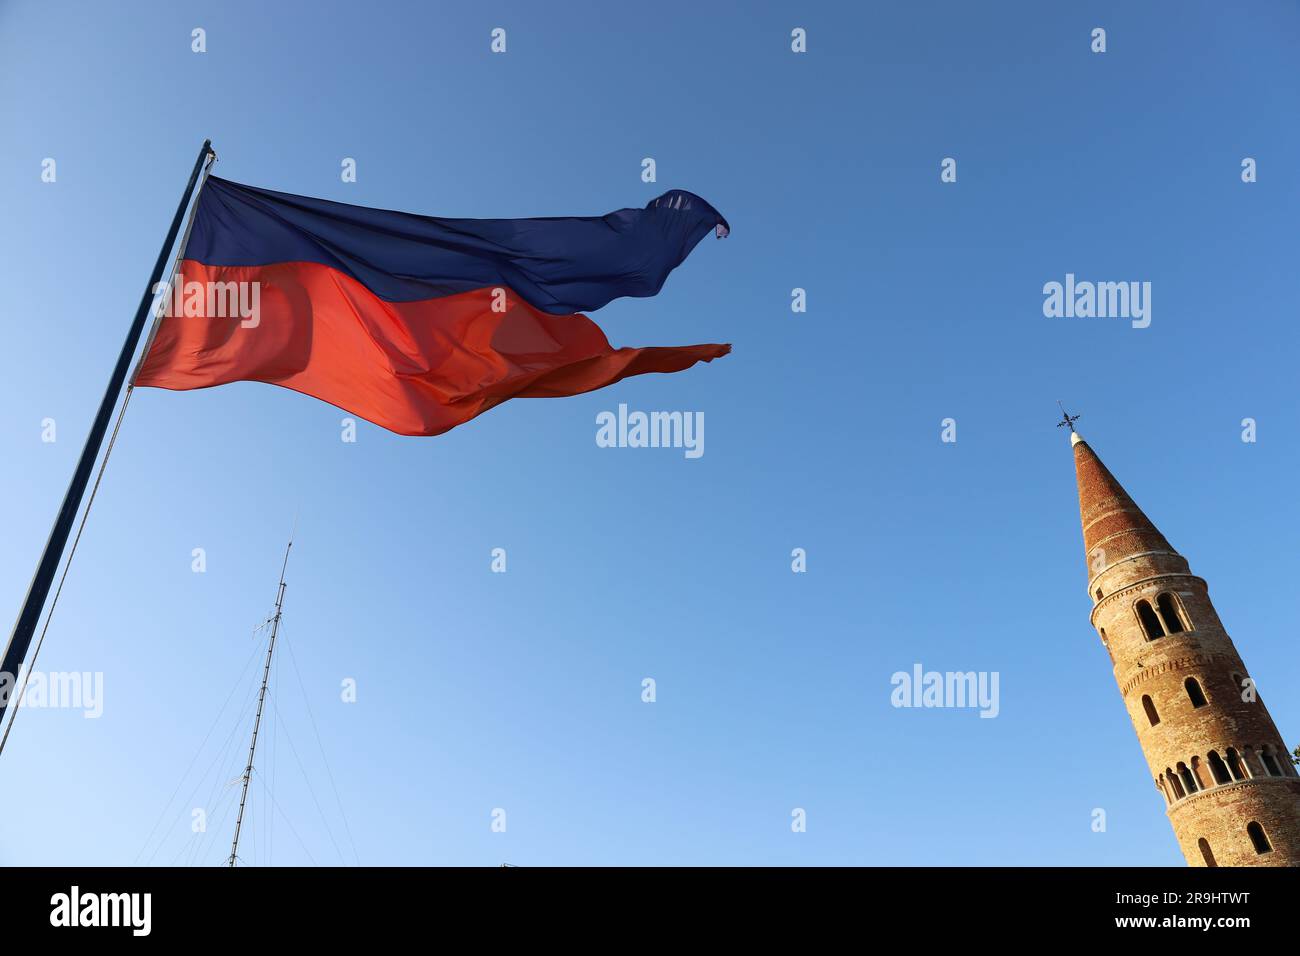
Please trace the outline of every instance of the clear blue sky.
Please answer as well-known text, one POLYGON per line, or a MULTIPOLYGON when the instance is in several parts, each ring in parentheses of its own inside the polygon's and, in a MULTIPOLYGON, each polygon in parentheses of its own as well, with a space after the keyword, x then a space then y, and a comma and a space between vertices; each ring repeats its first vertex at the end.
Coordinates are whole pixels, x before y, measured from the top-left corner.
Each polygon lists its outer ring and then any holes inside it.
POLYGON ((38 668, 104 672, 104 716, 25 709, 0 765, 0 863, 221 862, 246 728, 233 712, 253 687, 254 627, 270 609, 284 541, 297 513, 281 661, 263 771, 288 825, 254 781, 249 861, 391 864, 1182 864, 1089 614, 1072 460, 1054 401, 1083 413, 1080 429, 1209 587, 1288 742, 1300 741, 1300 661, 1295 652, 1296 270, 1300 15, 1292 3, 719 4, 471 3, 222 3, 48 4, 10 0, 0 7, 0 279, 6 294, 0 400, 0 609, 15 614, 199 142, 213 138, 224 178, 350 202, 454 217, 604 214, 679 186, 702 194, 732 222, 730 239, 704 241, 655 299, 619 301, 594 314, 617 346, 734 342, 733 355, 675 376, 643 376, 576 399, 513 401, 440 438, 401 438, 362 422, 356 444, 340 442, 338 409, 253 382, 193 393, 136 393, 38 668), (913 667, 1000 672, 1001 715, 890 707, 890 675, 913 667), (705 412, 707 453, 597 448, 595 415, 618 406, 705 412), (1153 323, 1043 317, 1041 286, 1065 277, 1153 282, 1153 323), (151 843, 148 836, 214 720, 218 727, 151 843), (192 806, 214 807, 207 842, 187 841, 192 806), (336 803, 305 707, 311 705, 340 797, 336 803), (508 53, 488 53, 491 28, 507 29, 508 53), (942 158, 958 159, 958 183, 939 182, 942 158), (358 183, 340 182, 341 158, 357 158, 358 183), (795 26, 808 29, 808 54, 789 52, 795 26), (808 289, 808 313, 791 314, 792 288, 808 289), (1094 26, 1108 30, 1108 53, 1089 52, 1094 26), (494 547, 508 549, 508 573, 489 572, 494 547), (1244 156, 1258 159, 1259 182, 1240 182, 1244 156), (793 547, 808 549, 808 573, 790 572, 793 547), (957 444, 939 442, 943 418, 958 420, 957 444), (1258 420, 1258 443, 1239 440, 1244 416, 1258 420), (192 28, 206 28, 208 53, 190 52, 192 28), (645 156, 657 159, 658 184, 640 181, 645 156), (642 678, 657 680, 658 702, 641 703, 642 678), (43 158, 57 159, 57 183, 40 182, 43 158), (507 810, 507 833, 490 832, 492 809, 507 810), (1092 808, 1107 810, 1107 833, 1091 832, 1092 808), (794 807, 807 810, 807 833, 790 832, 794 807), (358 702, 339 701, 344 678, 357 680, 358 702), (58 441, 41 443, 43 418, 56 419, 58 441))

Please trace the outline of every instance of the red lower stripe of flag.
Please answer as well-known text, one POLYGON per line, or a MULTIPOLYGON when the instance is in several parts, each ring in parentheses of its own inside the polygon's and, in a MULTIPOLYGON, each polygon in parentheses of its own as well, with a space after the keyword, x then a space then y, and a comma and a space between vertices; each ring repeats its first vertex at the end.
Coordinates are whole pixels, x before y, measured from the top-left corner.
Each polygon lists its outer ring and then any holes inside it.
POLYGON ((212 267, 186 259, 167 315, 162 319, 135 384, 179 390, 203 388, 239 381, 258 381, 282 386, 318 398, 403 435, 438 435, 511 398, 568 396, 597 389, 629 376, 651 372, 675 372, 729 353, 730 345, 708 344, 679 347, 613 348, 598 325, 583 314, 555 316, 537 310, 507 289, 487 288, 422 301, 392 302, 380 299, 352 277, 316 263, 288 263, 251 267, 212 267))

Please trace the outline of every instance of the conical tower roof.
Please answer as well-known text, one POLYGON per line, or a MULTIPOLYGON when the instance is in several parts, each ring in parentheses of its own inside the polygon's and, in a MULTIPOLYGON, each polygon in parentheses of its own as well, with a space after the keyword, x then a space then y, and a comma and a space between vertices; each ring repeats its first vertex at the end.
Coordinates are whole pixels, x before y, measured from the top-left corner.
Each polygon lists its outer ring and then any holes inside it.
POLYGON ((1178 554, 1081 436, 1072 431, 1071 435, 1075 464, 1082 527, 1090 580, 1119 563, 1143 555, 1178 554))

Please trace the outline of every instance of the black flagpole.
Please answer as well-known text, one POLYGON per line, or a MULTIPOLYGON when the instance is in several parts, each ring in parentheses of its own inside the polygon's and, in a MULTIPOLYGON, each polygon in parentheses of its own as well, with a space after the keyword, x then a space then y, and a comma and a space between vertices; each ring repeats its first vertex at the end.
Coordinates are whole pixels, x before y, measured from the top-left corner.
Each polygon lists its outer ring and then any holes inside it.
POLYGON ((43 611, 45 603, 112 415, 150 312, 156 288, 162 276, 205 161, 212 152, 210 140, 205 140, 197 159, 133 321, 128 332, 79 460, 5 651, 0 671, 0 722, 6 712, 10 697, 17 689, 17 678, 43 611))

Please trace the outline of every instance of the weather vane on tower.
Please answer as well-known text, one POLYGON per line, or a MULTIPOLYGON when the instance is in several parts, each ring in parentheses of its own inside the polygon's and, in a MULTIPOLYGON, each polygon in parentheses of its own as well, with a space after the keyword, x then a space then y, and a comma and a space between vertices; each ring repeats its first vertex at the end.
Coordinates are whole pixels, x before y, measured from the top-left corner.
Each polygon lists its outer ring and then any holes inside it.
POLYGON ((1058 406, 1062 409, 1063 420, 1057 423, 1057 427, 1068 427, 1073 434, 1075 431, 1073 423, 1079 419, 1082 415, 1076 415, 1072 416, 1067 413, 1063 407, 1062 403, 1058 399, 1058 406))

